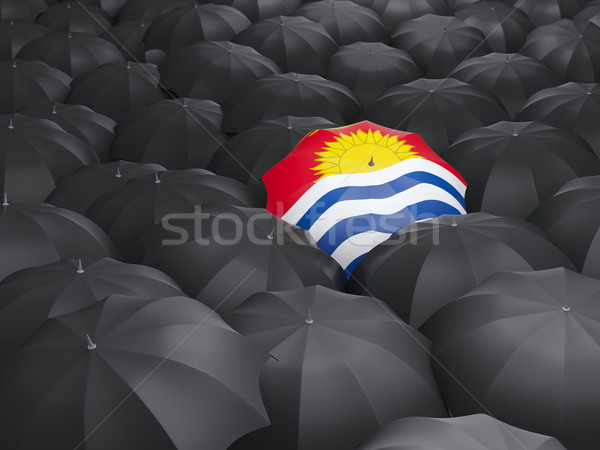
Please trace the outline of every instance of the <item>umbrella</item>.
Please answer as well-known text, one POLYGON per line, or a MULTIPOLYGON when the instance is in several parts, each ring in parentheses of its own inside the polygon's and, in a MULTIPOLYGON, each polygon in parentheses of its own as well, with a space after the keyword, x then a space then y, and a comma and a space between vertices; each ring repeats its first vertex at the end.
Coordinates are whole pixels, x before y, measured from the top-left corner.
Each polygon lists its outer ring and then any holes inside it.
POLYGON ((266 358, 247 339, 230 329, 213 311, 196 301, 185 297, 148 298, 113 295, 80 311, 49 319, 29 342, 0 365, 0 400, 3 404, 0 428, 5 445, 13 449, 42 448, 97 448, 224 449, 241 435, 268 424, 258 388, 259 371, 266 358))
POLYGON ((219 103, 225 101, 232 91, 250 83, 266 75, 280 73, 279 67, 267 57, 260 54, 251 47, 232 43, 227 41, 204 41, 176 51, 171 54, 160 64, 161 84, 176 94, 177 96, 213 100, 219 103))
POLYGON ((92 35, 100 35, 111 28, 111 23, 110 16, 99 7, 74 1, 67 1, 54 4, 36 19, 36 22, 58 33, 64 32, 81 33, 92 35))
POLYGON ((81 140, 69 134, 53 122, 43 119, 35 119, 20 114, 0 116, 0 178, 1 184, 0 191, 9 195, 12 200, 22 202, 42 202, 46 197, 63 178, 73 173, 85 165, 97 163, 98 159, 91 148, 81 140))
POLYGON ((93 202, 85 212, 86 216, 90 218, 106 232, 116 245, 126 262, 139 262, 143 254, 143 248, 138 238, 154 226, 163 223, 164 218, 193 210, 196 205, 211 202, 220 202, 243 206, 255 206, 255 201, 240 182, 199 169, 164 171, 148 176, 131 179, 124 186, 113 189, 93 202))
POLYGON ((452 77, 467 83, 475 85, 495 94, 506 109, 511 117, 514 118, 526 101, 528 97, 540 90, 562 84, 560 79, 544 62, 516 53, 509 54, 503 53, 492 53, 479 57, 470 58, 458 65, 452 73, 452 77))
POLYGON ((3 20, 8 20, 12 19, 15 20, 34 21, 39 14, 45 11, 48 7, 47 3, 43 0, 0 0, 0 18, 3 20))
POLYGON ((318 248, 303 230, 286 225, 264 209, 243 208, 226 204, 210 203, 202 205, 187 213, 168 216, 153 230, 143 237, 146 251, 143 263, 157 268, 172 276, 187 294, 196 298, 220 313, 226 313, 238 305, 254 292, 285 290, 318 284, 331 288, 341 287, 347 280, 340 266, 328 255, 318 248))
POLYGON ((484 409, 499 419, 521 428, 557 437, 567 448, 586 450, 595 449, 600 435, 595 418, 600 412, 600 392, 596 387, 600 373, 599 326, 600 312, 597 299, 600 294, 600 281, 560 268, 535 272, 513 272, 498 274, 487 279, 478 287, 438 312, 424 327, 424 332, 431 337, 436 362, 434 369, 445 399, 452 414, 461 415, 480 412, 484 409))
POLYGON ((50 32, 51 31, 42 26, 31 22, 23 21, 15 21, 13 19, 0 21, 0 60, 7 60, 14 59, 19 50, 27 43, 50 32))
MULTIPOLYGON (((115 16, 118 11, 128 3, 139 3, 135 0, 128 2, 125 0, 75 0, 83 6, 90 5, 101 9, 111 18, 115 16)), ((57 0, 62 2, 66 0, 57 0)), ((45 0, 48 1, 50 4, 50 0, 45 0)))
POLYGON ((517 428, 484 414, 475 414, 470 416, 446 418, 412 417, 399 419, 385 426, 359 445, 361 450, 372 450, 431 449, 436 448, 448 450, 564 450, 567 449, 554 438, 517 428))
POLYGON ((546 0, 541 2, 530 0, 511 0, 515 7, 525 12, 537 27, 544 25, 553 23, 565 18, 569 18, 574 15, 586 4, 587 0, 546 0))
POLYGON ((353 448, 366 436, 393 419, 415 415, 446 417, 447 412, 441 400, 430 366, 429 343, 395 316, 383 303, 371 298, 350 295, 315 286, 291 291, 255 294, 223 318, 227 323, 273 356, 262 369, 260 379, 261 393, 272 424, 287 445, 282 448, 304 450, 337 450, 353 448))
POLYGON ((373 249, 360 261, 348 283, 349 292, 361 295, 367 292, 387 302, 398 315, 415 327, 420 327, 426 319, 439 309, 475 287, 491 274, 512 270, 538 270, 563 266, 569 268, 575 268, 564 254, 548 241, 542 230, 522 220, 495 216, 485 213, 474 213, 461 216, 446 216, 409 225, 399 232, 397 236, 373 249))
POLYGON ((101 258, 90 260, 75 260, 65 259, 49 264, 20 270, 3 279, 0 285, 0 355, 5 356, 10 352, 21 348, 26 342, 43 324, 46 319, 77 311, 102 300, 110 295, 117 294, 132 296, 163 297, 184 295, 170 277, 155 269, 139 265, 125 264, 110 258, 101 258))
POLYGON ((591 22, 600 27, 600 1, 595 0, 593 1, 588 1, 585 5, 577 14, 573 16, 573 20, 576 21, 591 22))
POLYGON ((580 22, 574 22, 568 19, 564 19, 554 23, 536 28, 528 35, 527 40, 520 52, 524 55, 533 57, 541 60, 548 64, 558 75, 566 81, 589 83, 594 82, 600 78, 600 28, 592 23, 580 22))
POLYGON ((420 17, 403 22, 392 33, 392 43, 394 47, 407 51, 429 78, 441 78, 448 77, 456 66, 468 58, 488 54, 490 50, 483 34, 479 29, 466 24, 456 17, 450 17, 427 14, 420 17))
POLYGON ((145 62, 145 53, 143 39, 145 33, 150 22, 146 19, 121 21, 108 31, 101 35, 102 38, 107 40, 120 50, 125 59, 141 62, 145 62))
POLYGON ((51 101, 62 101, 66 98, 70 91, 71 78, 66 74, 40 61, 15 60, 0 61, 0 114, 12 113, 23 106, 51 101))
POLYGON ((327 62, 332 54, 337 50, 338 46, 334 40, 322 25, 301 16, 279 16, 259 21, 240 33, 234 38, 234 42, 255 48, 258 52, 271 59, 285 72, 295 72, 321 75, 325 74, 327 62))
POLYGON ((342 47, 329 59, 326 78, 344 84, 352 90, 364 107, 371 105, 386 89, 393 86, 410 82, 422 77, 423 73, 406 52, 389 46, 380 42, 366 43, 361 41, 342 47))
POLYGON ((393 0, 361 0, 360 3, 371 8, 379 14, 387 28, 391 32, 400 24, 407 20, 416 18, 426 14, 447 15, 449 16, 453 14, 445 0, 405 0, 401 1, 393 0))
POLYGON ((158 86, 159 73, 154 65, 128 62, 126 63, 109 63, 87 72, 76 78, 72 84, 72 91, 65 102, 72 104, 82 104, 101 114, 108 116, 117 122, 133 111, 163 98, 158 86))
POLYGON ((419 79, 413 82, 390 88, 383 93, 380 98, 365 110, 361 118, 395 129, 401 129, 419 134, 436 153, 443 154, 455 138, 467 130, 492 124, 509 118, 502 105, 496 97, 480 87, 450 78, 445 80, 431 79, 419 79))
POLYGON ((523 106, 517 117, 520 121, 538 120, 558 128, 564 128, 575 133, 584 138, 594 151, 596 155, 600 157, 600 128, 597 121, 600 117, 600 86, 595 83, 578 83, 570 82, 557 87, 542 90, 531 96, 523 106))
POLYGON ((116 63, 125 61, 118 48, 106 40, 96 36, 72 33, 52 33, 31 41, 22 48, 17 55, 18 58, 36 61, 42 61, 53 67, 59 69, 73 77, 76 77, 84 72, 106 63, 116 63))
POLYGON ((350 126, 313 131, 302 140, 287 157, 262 176, 268 193, 267 209, 287 222, 307 230, 321 248, 333 257, 349 275, 363 255, 404 226, 412 222, 447 214, 465 214, 464 203, 465 183, 459 174, 432 151, 418 135, 390 129, 365 121, 350 126))
POLYGON ((242 12, 253 22, 281 15, 289 15, 293 13, 301 6, 302 2, 301 0, 210 0, 211 3, 228 5, 240 10, 242 12))
POLYGON ((509 216, 524 219, 542 202, 554 194, 563 184, 572 179, 581 176, 600 174, 600 163, 584 140, 569 131, 554 128, 539 122, 499 122, 491 126, 470 130, 459 136, 443 157, 462 174, 467 182, 466 207, 470 212, 483 211, 496 215, 509 216))
POLYGON ((315 116, 322 117, 334 123, 347 123, 353 121, 361 110, 360 104, 350 89, 343 85, 323 78, 317 75, 308 75, 293 73, 285 73, 265 76, 231 96, 223 106, 225 113, 223 128, 226 132, 240 133, 261 121, 276 119, 286 115, 301 116, 315 116))
POLYGON ((129 20, 144 20, 150 23, 162 15, 178 8, 189 6, 192 1, 182 0, 135 0, 131 1, 127 1, 123 7, 118 12, 116 16, 117 23, 129 20))

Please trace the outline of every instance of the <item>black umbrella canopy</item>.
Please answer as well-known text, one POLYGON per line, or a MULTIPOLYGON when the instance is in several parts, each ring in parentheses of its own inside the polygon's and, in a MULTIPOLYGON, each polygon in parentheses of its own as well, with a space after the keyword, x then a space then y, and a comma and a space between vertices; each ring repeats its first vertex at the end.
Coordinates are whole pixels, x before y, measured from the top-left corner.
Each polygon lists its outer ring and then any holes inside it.
POLYGON ((122 263, 110 258, 102 258, 90 260, 78 260, 64 259, 50 264, 20 270, 3 279, 0 285, 0 354, 3 358, 9 353, 22 347, 26 342, 44 323, 47 319, 76 311, 102 300, 113 294, 154 297, 182 296, 183 294, 175 282, 167 275, 155 269, 145 266, 122 263))
POLYGON ((442 154, 460 134, 470 129, 488 125, 508 119, 508 114, 497 98, 486 90, 452 78, 444 79, 421 79, 388 89, 372 105, 367 108, 361 116, 362 120, 368 120, 390 128, 414 132, 420 135, 436 153, 442 154))
POLYGON ((399 419, 385 426, 359 445, 361 450, 395 450, 408 449, 421 450, 437 448, 449 450, 566 450, 566 448, 555 438, 520 429, 484 414, 476 414, 462 417, 442 418, 414 417, 399 419))
POLYGON ((156 65, 128 62, 126 63, 109 63, 87 72, 76 78, 72 84, 72 91, 65 102, 72 104, 82 104, 101 114, 108 116, 118 122, 134 111, 163 98, 158 85, 159 74, 156 65))
POLYGON ((110 29, 112 25, 111 20, 109 15, 99 7, 87 4, 84 4, 79 1, 67 1, 54 4, 36 19, 36 22, 44 26, 57 33, 64 32, 81 33, 93 35, 99 35, 110 29))
POLYGON ((15 20, 34 21, 38 15, 45 11, 48 7, 48 4, 43 0, 0 0, 0 18, 3 20, 8 20, 12 19, 15 20))
POLYGON ((574 21, 578 21, 591 22, 599 26, 600 26, 600 1, 595 0, 593 1, 589 1, 573 18, 574 21))
POLYGON ((476 286, 491 274, 512 270, 538 270, 564 266, 574 270, 574 265, 561 251, 548 241, 542 230, 522 220, 495 216, 485 213, 473 213, 468 215, 452 216, 448 215, 412 224, 400 230, 396 236, 367 253, 356 267, 348 283, 348 291, 359 295, 368 293, 386 301, 401 318, 418 328, 435 312, 476 286))
POLYGON ((212 203, 203 205, 188 213, 170 217, 162 224, 143 237, 146 251, 143 263, 157 268, 172 276, 187 294, 196 298, 220 313, 228 312, 255 292, 285 290, 318 284, 331 288, 341 287, 346 281, 346 276, 340 266, 326 253, 318 248, 305 230, 288 225, 264 209, 242 208, 231 205, 212 203))
POLYGON ((255 48, 259 52, 272 60, 285 72, 296 72, 310 74, 324 75, 329 57, 337 50, 338 46, 334 40, 322 25, 301 16, 278 16, 256 22, 234 38, 234 42, 255 48))
POLYGON ((50 30, 40 25, 31 22, 8 19, 0 21, 0 60, 7 60, 14 59, 19 50, 27 43, 35 39, 50 33, 50 30))
POLYGON ((129 20, 139 20, 143 19, 149 23, 160 16, 175 9, 188 6, 193 3, 193 1, 181 0, 134 0, 132 1, 127 1, 125 5, 119 10, 116 16, 116 21, 121 22, 129 20))
POLYGON ((467 212, 484 211, 492 214, 525 219, 539 204, 553 195, 563 184, 577 177, 600 174, 600 162, 583 139, 571 132, 549 126, 540 122, 499 122, 491 126, 470 130, 459 136, 443 157, 464 177, 468 186, 465 198, 467 212))
POLYGON ((173 52, 160 64, 161 84, 177 95, 200 99, 209 99, 220 103, 226 100, 231 92, 264 76, 272 74, 280 73, 280 69, 273 61, 257 52, 254 48, 225 41, 204 41, 173 52))
POLYGON ((528 35, 527 40, 520 52, 525 55, 539 59, 545 62, 565 81, 588 83, 596 82, 600 77, 600 27, 592 23, 576 22, 566 19, 557 22, 536 28, 528 35))
POLYGON ((487 54, 490 50, 483 33, 478 29, 468 25, 456 17, 451 17, 428 14, 420 17, 402 22, 392 33, 392 46, 407 51, 429 78, 446 78, 458 64, 471 57, 487 54))
POLYGON ((326 78, 344 84, 352 90, 364 107, 371 105, 389 87, 410 82, 423 77, 423 73, 407 52, 397 49, 380 42, 357 42, 342 47, 329 59, 326 78))
POLYGON ((426 14, 449 15, 453 14, 445 0, 406 0, 402 1, 392 0, 357 0, 357 3, 371 8, 380 15, 384 23, 390 32, 394 30, 398 25, 407 20, 419 17, 426 14))
POLYGON ((273 356, 262 369, 260 381, 262 397, 273 426, 286 444, 285 449, 333 450, 354 448, 366 436, 393 419, 415 415, 443 417, 447 414, 431 371, 428 342, 391 312, 382 302, 372 298, 349 295, 318 286, 289 291, 255 294, 224 317, 226 322, 273 356))
MULTIPOLYGON (((289 15, 293 13, 301 6, 302 2, 301 0, 211 0, 210 3, 229 5, 241 11, 253 22, 260 20, 282 15, 289 15)), ((209 1, 205 0, 204 3, 209 3, 209 1)))
POLYGON ((487 411, 498 419, 534 432, 555 436, 568 448, 587 450, 595 449, 600 435, 595 418, 600 412, 600 391, 596 388, 600 370, 598 345, 600 310, 598 303, 600 281, 560 268, 535 272, 513 272, 498 274, 487 279, 478 287, 438 312, 422 329, 432 340, 436 363, 434 367, 444 397, 452 414, 461 415, 487 411))
MULTIPOLYGON (((128 3, 137 3, 136 0, 128 2, 127 0, 77 0, 77 2, 83 6, 93 6, 97 7, 101 9, 112 18, 115 16, 118 11, 128 3)), ((70 1, 73 2, 72 0, 57 0, 60 2, 70 1)), ((49 3, 51 3, 51 0, 45 0, 49 3)))
POLYGON ((514 6, 527 14, 536 26, 540 26, 553 23, 565 18, 570 18, 578 12, 586 4, 587 0, 547 0, 543 1, 527 0, 509 0, 514 6))
POLYGON ((134 20, 129 20, 118 23, 108 31, 102 34, 101 37, 107 40, 120 50, 126 60, 145 62, 145 53, 143 39, 148 26, 151 22, 146 19, 136 19, 134 20))
POLYGON ((470 58, 458 65, 452 73, 453 77, 470 84, 476 85, 494 93, 509 113, 510 117, 514 118, 531 95, 543 89, 560 85, 562 80, 544 62, 516 53, 490 53, 490 54, 478 57, 470 58))
POLYGON ((233 331, 211 310, 195 300, 183 297, 148 298, 113 295, 80 311, 49 319, 25 347, 14 353, 0 367, 0 398, 3 404, 0 429, 6 446, 16 449, 39 448, 99 448, 224 449, 241 435, 268 424, 258 385, 259 371, 266 358, 248 339, 233 331))
POLYGON ((519 121, 538 120, 558 128, 564 128, 576 133, 587 141, 599 158, 600 156, 600 127, 597 126, 600 119, 600 86, 596 83, 578 83, 570 82, 557 87, 541 90, 530 97, 523 106, 517 117, 519 121))

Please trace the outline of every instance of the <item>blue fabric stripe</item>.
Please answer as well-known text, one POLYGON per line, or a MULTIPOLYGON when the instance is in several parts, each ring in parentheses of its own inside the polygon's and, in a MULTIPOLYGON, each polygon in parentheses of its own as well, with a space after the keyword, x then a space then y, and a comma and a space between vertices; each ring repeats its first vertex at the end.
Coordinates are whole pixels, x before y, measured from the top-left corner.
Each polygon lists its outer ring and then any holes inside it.
POLYGON ((347 277, 350 277, 354 269, 360 260, 364 257, 367 252, 365 252, 365 253, 359 256, 350 263, 344 270, 347 277))

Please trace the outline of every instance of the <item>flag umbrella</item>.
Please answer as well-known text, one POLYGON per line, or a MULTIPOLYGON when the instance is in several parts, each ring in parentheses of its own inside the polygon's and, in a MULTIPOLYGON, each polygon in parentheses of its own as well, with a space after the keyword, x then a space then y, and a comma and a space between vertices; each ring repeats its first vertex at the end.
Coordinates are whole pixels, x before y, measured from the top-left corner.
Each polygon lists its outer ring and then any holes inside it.
POLYGON ((233 331, 211 310, 195 300, 183 297, 150 298, 113 295, 82 310, 49 319, 27 344, 0 364, 0 400, 3 404, 0 428, 5 446, 14 449, 39 448, 97 448, 224 449, 241 435, 268 424, 258 385, 259 371, 266 358, 248 339, 233 331))
POLYGON ((401 230, 397 236, 373 249, 360 261, 348 283, 348 292, 360 295, 368 293, 382 299, 404 320, 417 328, 439 309, 475 287, 489 276, 495 273, 513 270, 538 270, 564 266, 574 270, 574 265, 561 251, 548 241, 544 232, 536 226, 518 219, 494 216, 486 213, 472 213, 460 216, 445 216, 412 224, 401 230))
POLYGON ((50 30, 40 25, 31 22, 23 21, 17 21, 10 19, 0 21, 0 60, 7 60, 14 59, 19 50, 27 43, 35 39, 50 33, 50 30))
POLYGON ((361 111, 360 103, 349 88, 339 83, 325 79, 321 76, 290 73, 264 76, 245 88, 243 88, 222 105, 225 113, 223 128, 226 132, 239 133, 261 121, 276 119, 287 115, 298 116, 318 116, 335 123, 351 123, 361 111))
POLYGON ((478 57, 470 58, 458 65, 452 73, 452 77, 470 84, 476 85, 494 94, 507 110, 511 118, 515 117, 530 96, 543 89, 553 87, 561 84, 561 79, 545 63, 534 58, 527 57, 517 53, 490 53, 490 54, 478 57))
POLYGON ((183 295, 176 283, 168 276, 155 269, 145 266, 122 263, 110 258, 101 258, 90 260, 77 260, 65 259, 49 264, 20 270, 3 279, 0 283, 0 356, 4 357, 9 353, 22 347, 26 342, 44 323, 47 319, 76 311, 102 300, 111 295, 116 294, 131 296, 164 297, 183 295))
POLYGON ((524 104, 517 117, 519 121, 537 120, 558 128, 564 128, 577 134, 586 140, 599 158, 600 156, 600 127, 598 127, 598 119, 600 115, 600 86, 596 83, 577 83, 571 82, 556 87, 544 89, 532 95, 524 104))
POLYGON ((237 35, 233 40, 236 43, 252 47, 262 54, 274 61, 284 72, 296 72, 310 74, 324 75, 326 71, 326 66, 330 56, 337 50, 338 46, 323 25, 301 16, 279 16, 259 21, 237 35))
POLYGON ((135 0, 131 1, 127 1, 123 7, 118 12, 116 16, 117 23, 129 20, 138 20, 143 19, 149 23, 160 16, 175 9, 188 6, 192 3, 192 1, 182 0, 135 0))
POLYGON ((415 221, 447 214, 464 214, 465 183, 458 172, 436 155, 418 135, 387 128, 365 121, 350 126, 312 131, 302 140, 287 157, 262 176, 268 193, 267 209, 287 222, 307 230, 321 248, 331 255, 349 275, 363 255, 404 226, 415 221))
POLYGON ((159 269, 173 277, 188 295, 196 298, 220 313, 227 313, 255 292, 285 290, 318 284, 331 288, 341 287, 346 281, 343 271, 331 257, 317 247, 304 230, 287 225, 264 209, 239 207, 225 204, 211 203, 202 205, 187 213, 168 216, 163 223, 142 237, 145 247, 143 263, 159 269))
POLYGON ((48 8, 48 4, 43 0, 0 0, 0 18, 3 20, 8 20, 12 19, 15 20, 34 21, 39 14, 43 12, 48 8))
POLYGON ((516 0, 510 0, 514 7, 526 13, 537 27, 548 24, 554 23, 562 19, 570 18, 578 12, 586 4, 587 0, 546 0, 542 2, 537 1, 525 0, 520 1, 516 0))
POLYGON ((176 51, 169 55, 159 66, 161 77, 161 84, 180 97, 185 97, 214 100, 219 103, 225 101, 231 92, 264 76, 272 74, 280 73, 280 69, 273 61, 259 53, 251 47, 237 44, 227 41, 203 41, 176 51))
POLYGON ((370 106, 386 89, 396 85, 407 83, 423 77, 423 73, 407 52, 389 46, 381 42, 357 42, 342 47, 329 59, 326 78, 344 84, 352 90, 364 107, 370 106))
POLYGON ((241 11, 253 22, 260 20, 282 15, 290 15, 296 11, 302 4, 302 0, 211 0, 210 3, 229 5, 241 11))
POLYGON ((36 22, 58 33, 64 32, 81 33, 92 35, 100 35, 112 27, 110 16, 100 8, 94 5, 84 4, 79 1, 67 1, 53 4, 43 13, 36 20, 36 22))
POLYGON ((586 3, 583 7, 577 14, 573 16, 573 20, 576 21, 591 22, 600 27, 600 1, 594 0, 586 3))
POLYGON ((406 84, 389 88, 370 106, 365 109, 361 118, 392 128, 405 130, 419 134, 435 152, 441 155, 460 134, 470 129, 488 125, 508 119, 508 114, 500 102, 494 95, 482 88, 451 78, 441 80, 422 78, 406 84))
POLYGON ((285 449, 312 450, 337 450, 353 448, 365 437, 387 422, 402 417, 415 415, 446 417, 447 413, 431 371, 429 343, 396 316, 381 302, 369 297, 353 296, 317 286, 291 291, 255 294, 223 318, 230 326, 270 353, 272 357, 265 365, 260 376, 261 393, 273 426, 286 444, 285 449))
POLYGON ((484 414, 475 414, 470 416, 446 418, 412 417, 400 419, 390 423, 362 442, 360 446, 360 450, 397 450, 408 449, 421 450, 437 448, 449 450, 566 450, 566 448, 555 438, 520 429, 484 414))
POLYGON ((427 14, 446 15, 451 16, 452 12, 445 0, 406 0, 402 1, 390 0, 361 0, 356 2, 362 4, 371 8, 379 14, 387 28, 391 32, 400 24, 407 20, 413 19, 427 14))
POLYGON ((491 126, 470 130, 459 136, 444 155, 445 159, 461 173, 469 186, 465 197, 467 210, 471 212, 482 211, 497 215, 514 217, 524 219, 542 202, 551 196, 568 181, 581 176, 600 175, 600 161, 583 139, 571 132, 549 126, 540 122, 499 122, 491 126))
POLYGON ((108 31, 100 35, 102 38, 107 40, 118 48, 126 60, 145 62, 145 53, 143 41, 143 37, 146 31, 150 21, 146 19, 138 19, 134 20, 129 20, 118 23, 108 31))
POLYGON ((600 395, 596 382, 600 374, 599 324, 600 310, 598 304, 600 281, 562 268, 535 272, 513 272, 496 274, 474 289, 440 311, 427 322, 423 329, 433 342, 434 370, 450 412, 454 415, 472 414, 485 410, 499 419, 518 427, 558 438, 567 448, 589 450, 596 448, 600 435, 595 418, 600 412, 600 395))

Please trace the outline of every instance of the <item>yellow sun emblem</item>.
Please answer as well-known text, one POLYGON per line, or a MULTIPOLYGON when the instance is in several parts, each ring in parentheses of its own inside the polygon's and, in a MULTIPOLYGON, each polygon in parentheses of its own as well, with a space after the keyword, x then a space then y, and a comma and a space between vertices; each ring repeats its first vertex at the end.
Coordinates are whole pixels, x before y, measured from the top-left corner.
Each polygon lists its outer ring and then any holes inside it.
POLYGON ((320 175, 319 179, 330 175, 374 172, 396 164, 400 161, 412 158, 423 158, 416 152, 411 150, 413 146, 406 144, 404 140, 398 140, 398 136, 383 135, 378 130, 374 132, 370 129, 366 132, 359 130, 355 133, 347 134, 340 133, 340 135, 335 137, 335 142, 326 142, 321 152, 315 152, 319 157, 314 160, 320 164, 312 168, 320 175))

